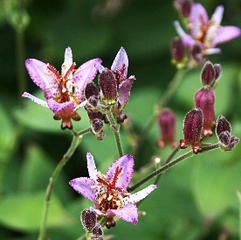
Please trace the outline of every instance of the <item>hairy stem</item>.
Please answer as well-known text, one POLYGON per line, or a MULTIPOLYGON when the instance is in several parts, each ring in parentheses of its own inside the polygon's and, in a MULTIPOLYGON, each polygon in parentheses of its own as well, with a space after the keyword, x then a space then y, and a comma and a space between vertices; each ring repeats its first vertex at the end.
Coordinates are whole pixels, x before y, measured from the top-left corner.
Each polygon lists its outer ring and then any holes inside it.
MULTIPOLYGON (((191 150, 178 157, 172 161, 165 164, 158 169, 153 172, 132 186, 133 187, 128 188, 128 192, 132 192, 133 191, 140 186, 152 178, 162 173, 168 169, 181 161, 186 159, 194 155, 193 151, 191 150)), ((218 148, 219 148, 219 143, 215 144, 212 144, 208 146, 202 148, 202 152, 200 153, 208 151, 218 148)))
POLYGON ((120 157, 124 155, 124 151, 123 150, 121 138, 119 129, 120 127, 120 125, 116 123, 116 122, 112 113, 110 109, 108 112, 107 110, 107 114, 111 125, 111 129, 114 135, 119 156, 120 157))
POLYGON ((84 131, 76 132, 73 136, 73 138, 70 146, 66 153, 63 156, 63 157, 58 164, 49 180, 49 183, 47 187, 45 199, 43 212, 39 235, 38 240, 46 240, 46 230, 48 217, 51 200, 51 196, 53 187, 56 180, 65 164, 66 164, 75 151, 82 139, 82 135, 88 133, 90 129, 90 128, 86 129, 82 130, 84 131))

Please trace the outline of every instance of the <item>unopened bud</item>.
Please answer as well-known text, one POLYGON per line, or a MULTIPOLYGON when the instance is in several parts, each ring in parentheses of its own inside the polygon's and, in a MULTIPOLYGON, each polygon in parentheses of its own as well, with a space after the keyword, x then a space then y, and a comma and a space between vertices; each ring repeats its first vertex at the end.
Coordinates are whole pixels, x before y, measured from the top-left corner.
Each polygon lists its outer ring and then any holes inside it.
POLYGON ((110 70, 106 68, 102 72, 99 76, 99 85, 105 98, 109 104, 114 104, 117 96, 117 87, 115 78, 114 74, 110 70))
POLYGON ((102 236, 103 234, 103 230, 100 224, 96 224, 96 225, 92 230, 92 234, 96 236, 102 236))
POLYGON ((92 82, 89 82, 86 86, 85 90, 84 94, 85 92, 85 98, 88 100, 91 96, 95 96, 98 97, 99 93, 97 86, 92 82))
POLYGON ((159 116, 158 120, 161 133, 162 139, 158 141, 157 145, 161 148, 163 148, 166 144, 170 143, 174 148, 177 144, 177 143, 175 140, 175 125, 176 119, 173 113, 170 109, 164 109, 160 115, 159 116))
POLYGON ((102 119, 96 118, 92 121, 92 123, 91 127, 94 133, 98 133, 102 130, 103 126, 103 122, 100 120, 102 119))
POLYGON ((222 132, 228 131, 230 134, 231 130, 231 126, 229 122, 224 116, 220 115, 217 120, 216 129, 216 133, 218 137, 222 132))
POLYGON ((87 112, 88 116, 90 120, 91 121, 92 121, 97 118, 102 119, 103 118, 103 114, 100 112, 87 112))
POLYGON ((199 144, 201 140, 201 136, 203 123, 203 115, 202 110, 198 108, 194 108, 194 109, 187 113, 186 118, 185 116, 183 131, 184 137, 185 138, 180 140, 180 148, 185 148, 189 146, 187 145, 192 145, 193 152, 196 154, 202 151, 201 146, 200 148, 199 144))
POLYGON ((203 135, 206 136, 212 136, 213 134, 211 128, 211 127, 215 126, 214 117, 215 119, 214 111, 214 107, 215 97, 213 89, 209 86, 204 86, 204 87, 197 91, 195 95, 195 106, 196 108, 200 108, 202 110, 204 119, 203 126, 203 135))
POLYGON ((215 64, 214 66, 215 74, 215 78, 214 76, 215 80, 217 80, 221 77, 222 73, 222 69, 220 64, 215 64))
POLYGON ((215 70, 213 64, 209 61, 207 61, 204 66, 201 72, 201 80, 204 86, 205 85, 210 85, 215 78, 215 70))
POLYGON ((190 0, 183 0, 181 4, 181 12, 183 17, 185 18, 189 18, 190 16, 192 5, 192 1, 190 0))
POLYGON ((228 131, 223 131, 225 132, 221 132, 219 135, 219 140, 223 146, 228 147, 230 143, 230 137, 231 139, 230 132, 228 131))
POLYGON ((193 58, 196 62, 198 65, 202 63, 203 59, 202 52, 202 48, 199 43, 198 43, 194 44, 194 45, 191 51, 191 54, 193 58))
POLYGON ((182 62, 185 56, 185 46, 181 38, 179 37, 175 37, 173 41, 172 42, 171 47, 172 55, 176 62, 182 62))
POLYGON ((88 209, 86 209, 82 211, 81 216, 81 221, 83 226, 89 231, 91 231, 94 227, 96 224, 97 219, 96 214, 95 212, 88 209))

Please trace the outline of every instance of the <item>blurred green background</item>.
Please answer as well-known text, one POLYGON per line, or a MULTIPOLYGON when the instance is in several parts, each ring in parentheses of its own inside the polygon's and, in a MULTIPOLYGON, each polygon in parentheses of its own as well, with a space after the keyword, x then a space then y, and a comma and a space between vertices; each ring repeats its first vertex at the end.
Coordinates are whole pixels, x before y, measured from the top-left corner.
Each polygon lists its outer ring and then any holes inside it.
MULTIPOLYGON (((1 0, 0 13, 1 52, 0 65, 1 86, 0 95, 0 239, 14 240, 18 239, 31 240, 37 238, 41 217, 46 186, 53 170, 71 143, 71 132, 60 130, 60 122, 53 120, 53 113, 27 99, 21 99, 22 92, 27 91, 43 98, 43 94, 28 76, 24 66, 25 59, 31 57, 50 63, 59 70, 63 61, 64 51, 67 46, 72 48, 74 59, 78 66, 89 59, 97 57, 102 58, 104 66, 109 67, 121 45, 126 49, 130 60, 129 75, 134 74, 137 79, 133 85, 129 102, 124 112, 129 114, 134 131, 140 133, 150 118, 155 103, 162 95, 177 70, 171 65, 170 44, 176 34, 172 22, 179 17, 173 6, 173 1, 161 0, 57 0, 27 1, 1 0), (24 16, 23 25, 19 26, 19 11, 24 16)), ((141 204, 140 209, 146 211, 146 216, 140 217, 137 226, 123 222, 118 222, 117 226, 104 234, 114 234, 116 239, 163 239, 167 240, 186 239, 237 239, 241 230, 239 215, 240 205, 236 192, 241 190, 241 166, 240 144, 231 152, 223 152, 219 150, 195 156, 167 171, 159 183, 158 188, 141 204)), ((113 135, 105 125, 106 136, 103 141, 98 141, 90 135, 85 136, 79 147, 60 175, 54 188, 49 220, 48 236, 52 239, 77 239, 84 231, 79 220, 79 214, 86 207, 94 205, 77 194, 68 184, 70 179, 81 176, 87 176, 85 153, 89 151, 94 155, 99 170, 106 171, 108 167, 118 156, 113 135)), ((232 124, 232 134, 241 137, 241 110, 240 106, 241 96, 241 43, 240 38, 221 45, 222 53, 209 58, 214 63, 221 63, 224 73, 216 90, 216 100, 215 107, 216 117, 222 113, 232 124)), ((200 67, 188 73, 167 106, 172 108, 177 117, 177 141, 182 137, 182 122, 186 113, 194 106, 193 100, 195 92, 201 87, 200 78, 200 67)), ((151 158, 156 155, 165 159, 172 150, 168 147, 161 151, 155 146, 160 137, 157 123, 144 142, 141 149, 135 156, 135 171, 151 163, 151 158)), ((233 25, 241 27, 241 0, 206 0, 201 2, 211 16, 217 5, 224 4, 225 10, 222 25, 233 25)), ((82 121, 74 123, 75 130, 80 130, 90 125, 85 112, 80 110, 82 121)), ((125 153, 133 154, 127 133, 121 129, 125 153)), ((133 182, 138 180, 141 174, 136 173, 133 182)), ((217 142, 214 136, 207 141, 217 142)))

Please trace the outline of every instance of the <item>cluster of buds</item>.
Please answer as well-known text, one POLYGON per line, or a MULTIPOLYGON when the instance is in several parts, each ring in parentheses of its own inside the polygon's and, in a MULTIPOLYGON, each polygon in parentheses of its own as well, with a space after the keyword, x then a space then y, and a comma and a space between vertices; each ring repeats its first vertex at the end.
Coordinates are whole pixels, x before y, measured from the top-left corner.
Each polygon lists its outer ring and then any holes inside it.
POLYGON ((130 90, 135 79, 135 76, 131 75, 128 79, 127 74, 129 63, 128 57, 125 48, 121 47, 116 56, 114 60, 110 69, 104 67, 100 64, 96 65, 100 73, 99 78, 99 84, 101 91, 100 95, 101 97, 101 104, 106 106, 106 107, 110 108, 111 112, 117 117, 118 122, 124 122, 128 115, 123 114, 122 111, 125 107, 129 99, 130 95, 130 90))
POLYGON ((97 223, 97 217, 95 211, 94 211, 91 209, 84 209, 81 214, 81 220, 82 224, 87 232, 91 234, 91 240, 103 240, 103 230, 100 224, 97 223))
POLYGON ((209 54, 213 54, 220 53, 220 49, 215 47, 217 45, 226 42, 241 35, 241 29, 237 27, 233 26, 220 26, 224 10, 224 6, 218 6, 215 11, 210 20, 209 21, 208 15, 204 7, 199 3, 194 3, 190 0, 176 0, 175 3, 176 8, 178 9, 183 19, 184 26, 187 31, 187 33, 184 31, 179 22, 175 20, 174 25, 181 40, 177 43, 172 44, 172 53, 177 52, 173 56, 178 66, 185 66, 188 62, 190 66, 201 65, 206 59, 209 54), (182 53, 188 51, 188 61, 182 53), (179 55, 177 59, 175 55, 179 55))
POLYGON ((162 148, 166 146, 166 144, 170 143, 173 148, 177 146, 177 142, 175 140, 175 125, 176 119, 173 113, 170 109, 164 109, 160 114, 158 118, 159 125, 161 133, 162 139, 157 142, 158 147, 162 148))
POLYGON ((221 149, 225 151, 231 151, 235 145, 239 142, 239 138, 235 136, 231 136, 231 126, 230 124, 224 116, 220 115, 217 120, 216 130, 216 134, 219 140, 220 145, 219 143, 221 149))

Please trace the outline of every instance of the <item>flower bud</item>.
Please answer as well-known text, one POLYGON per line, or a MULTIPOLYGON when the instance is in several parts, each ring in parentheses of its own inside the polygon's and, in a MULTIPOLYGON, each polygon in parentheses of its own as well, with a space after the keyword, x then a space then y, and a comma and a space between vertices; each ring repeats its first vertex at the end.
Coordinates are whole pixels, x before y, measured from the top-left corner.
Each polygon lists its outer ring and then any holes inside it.
POLYGON ((100 112, 87 112, 88 116, 90 120, 91 121, 92 121, 97 118, 100 119, 104 118, 103 117, 103 114, 100 112))
POLYGON ((90 82, 86 85, 85 89, 84 94, 85 92, 85 98, 88 100, 90 97, 94 96, 98 97, 99 95, 99 91, 97 87, 93 82, 90 82))
POLYGON ((190 16, 192 5, 192 1, 190 0, 183 0, 181 4, 181 12, 183 17, 185 18, 189 18, 190 16))
POLYGON ((203 135, 206 136, 212 136, 213 134, 211 128, 213 126, 215 126, 214 117, 215 117, 214 112, 214 106, 215 98, 213 89, 209 86, 204 86, 204 87, 197 91, 195 95, 195 106, 196 108, 200 108, 202 110, 204 118, 203 127, 203 135))
POLYGON ((225 151, 231 151, 235 145, 239 142, 239 138, 235 136, 232 136, 231 138, 231 127, 230 123, 226 120, 226 118, 221 115, 220 115, 217 120, 216 130, 216 134, 219 140, 220 144, 220 148, 225 151))
POLYGON ((157 145, 161 148, 162 148, 168 143, 170 143, 172 147, 174 147, 178 144, 177 143, 175 140, 175 125, 176 119, 173 113, 170 109, 164 109, 161 114, 160 114, 158 119, 159 121, 159 125, 161 133, 162 139, 158 141, 157 145))
POLYGON ((203 59, 202 53, 202 49, 201 45, 197 42, 198 43, 195 43, 191 51, 192 58, 195 60, 198 65, 202 63, 203 59))
POLYGON ((214 66, 215 74, 215 78, 214 76, 215 80, 219 80, 220 76, 221 78, 222 73, 222 69, 220 64, 215 64, 214 66))
POLYGON ((215 70, 213 64, 209 61, 207 61, 204 66, 201 72, 201 80, 204 86, 205 85, 210 85, 215 78, 215 70))
POLYGON ((92 234, 98 237, 98 236, 102 236, 103 234, 103 230, 100 224, 96 224, 96 225, 92 230, 92 234))
POLYGON ((175 37, 173 41, 172 42, 171 47, 172 55, 176 62, 182 62, 185 56, 185 46, 181 38, 179 37, 175 37))
POLYGON ((94 133, 96 134, 100 132, 102 130, 103 126, 103 122, 100 120, 102 119, 96 118, 94 119, 93 119, 91 127, 94 133))
POLYGON ((99 85, 106 100, 107 100, 108 104, 114 104, 117 96, 117 87, 115 78, 114 74, 107 68, 103 70, 99 76, 99 85))
POLYGON ((199 144, 201 140, 201 136, 203 123, 203 115, 202 110, 198 108, 194 108, 194 109, 187 113, 186 118, 185 116, 183 131, 184 137, 185 138, 180 140, 180 148, 184 149, 185 148, 189 146, 187 145, 192 145, 193 152, 196 154, 202 151, 201 146, 200 148, 199 144))
POLYGON ((81 214, 81 221, 83 226, 89 231, 91 231, 94 227, 96 225, 97 219, 96 214, 95 212, 88 209, 84 209, 81 214))

